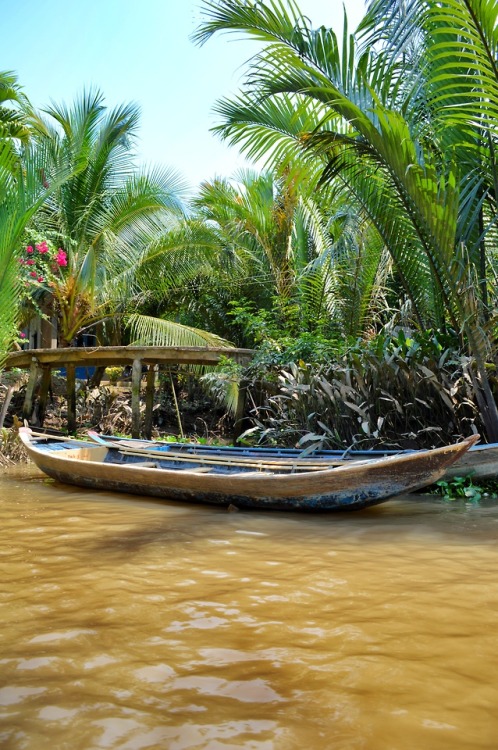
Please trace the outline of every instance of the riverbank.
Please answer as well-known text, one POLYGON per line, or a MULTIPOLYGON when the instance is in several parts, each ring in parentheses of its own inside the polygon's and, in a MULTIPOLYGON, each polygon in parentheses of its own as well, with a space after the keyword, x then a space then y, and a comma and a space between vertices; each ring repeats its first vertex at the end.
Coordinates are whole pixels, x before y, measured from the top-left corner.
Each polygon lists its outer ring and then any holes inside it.
MULTIPOLYGON (((233 429, 233 420, 207 396, 194 378, 184 377, 175 384, 174 395, 170 382, 159 384, 156 393, 152 437, 157 440, 172 437, 182 440, 230 442, 233 429)), ((108 434, 128 436, 132 433, 131 385, 125 382, 119 384, 106 382, 97 387, 91 387, 80 381, 76 401, 77 423, 76 436, 84 437, 89 429, 108 434)), ((27 461, 26 455, 17 435, 17 428, 21 422, 26 385, 24 382, 10 397, 4 420, 4 425, 0 431, 0 466, 6 466, 27 461)), ((66 382, 64 378, 54 376, 45 416, 43 430, 57 434, 67 434, 66 382)))
POLYGON ((8 428, 3 427, 0 432, 0 468, 6 468, 17 464, 28 463, 29 460, 24 447, 18 436, 18 425, 8 428))

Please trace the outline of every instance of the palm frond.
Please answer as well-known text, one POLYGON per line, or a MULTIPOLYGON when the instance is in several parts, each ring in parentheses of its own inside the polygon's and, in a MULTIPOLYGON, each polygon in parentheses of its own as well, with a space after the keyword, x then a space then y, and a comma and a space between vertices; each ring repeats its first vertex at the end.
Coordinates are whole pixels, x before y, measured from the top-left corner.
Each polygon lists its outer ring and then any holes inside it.
POLYGON ((127 325, 129 327, 133 345, 148 346, 199 346, 232 347, 230 343, 212 333, 179 324, 169 320, 164 320, 138 314, 133 314, 128 318, 127 325))

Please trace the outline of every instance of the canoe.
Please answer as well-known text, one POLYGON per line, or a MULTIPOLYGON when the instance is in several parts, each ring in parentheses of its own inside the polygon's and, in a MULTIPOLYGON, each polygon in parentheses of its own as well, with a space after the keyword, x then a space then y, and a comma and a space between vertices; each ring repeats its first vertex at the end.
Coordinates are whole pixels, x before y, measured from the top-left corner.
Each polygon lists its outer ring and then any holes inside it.
MULTIPOLYGON (((198 455, 214 455, 238 457, 276 457, 302 461, 310 459, 330 461, 334 460, 338 465, 344 461, 369 459, 418 452, 413 450, 406 451, 394 450, 315 450, 262 446, 224 446, 193 443, 180 443, 140 440, 103 435, 91 431, 87 434, 93 440, 109 442, 114 444, 133 445, 142 448, 148 447, 175 453, 198 455)), ((474 479, 493 479, 498 477, 498 443, 473 445, 470 449, 445 471, 443 479, 447 480, 459 476, 470 476, 474 479)))
POLYGON ((333 460, 318 463, 313 460, 303 465, 273 457, 234 459, 226 456, 172 455, 167 452, 148 447, 143 449, 135 445, 113 445, 95 442, 56 438, 33 433, 27 426, 19 429, 20 437, 32 461, 45 473, 58 481, 92 489, 116 491, 176 501, 206 503, 222 506, 293 511, 324 511, 360 509, 383 502, 392 497, 418 489, 433 483, 443 476, 448 466, 457 460, 479 439, 476 435, 457 444, 427 451, 344 463, 337 466, 333 460))

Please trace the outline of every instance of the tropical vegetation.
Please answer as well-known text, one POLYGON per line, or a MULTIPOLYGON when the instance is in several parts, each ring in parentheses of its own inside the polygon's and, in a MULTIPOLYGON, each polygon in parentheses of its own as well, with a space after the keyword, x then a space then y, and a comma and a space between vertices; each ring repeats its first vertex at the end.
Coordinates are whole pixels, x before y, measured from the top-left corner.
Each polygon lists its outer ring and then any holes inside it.
MULTIPOLYGON (((135 168, 133 146, 139 118, 136 105, 123 105, 110 111, 105 107, 101 93, 92 91, 79 98, 71 109, 61 106, 51 106, 43 115, 33 115, 32 120, 35 140, 48 154, 48 166, 52 169, 72 169, 75 173, 54 191, 38 213, 32 229, 45 241, 50 240, 66 260, 64 272, 51 279, 48 291, 58 322, 60 345, 68 345, 79 333, 98 322, 107 321, 107 340, 116 336, 116 320, 128 321, 136 299, 144 292, 138 281, 141 267, 150 262, 150 247, 184 216, 182 194, 184 190, 182 179, 171 171, 155 169, 149 172, 135 168)), ((209 336, 189 331, 186 339, 197 342, 211 340, 209 336)), ((179 326, 175 334, 179 338, 179 326)), ((122 334, 120 325, 117 335, 122 334)))
POLYGON ((250 64, 246 85, 238 97, 218 103, 221 136, 277 169, 285 165, 322 189, 351 202, 369 221, 392 259, 400 302, 409 303, 411 327, 452 331, 463 352, 472 358, 467 370, 488 437, 498 439, 498 415, 488 369, 495 356, 494 296, 496 221, 496 181, 498 6, 482 0, 448 0, 407 4, 391 0, 373 0, 357 34, 349 36, 346 23, 341 44, 332 29, 313 29, 294 1, 246 2, 242 0, 204 1, 204 21, 195 37, 200 43, 219 32, 242 32, 262 42, 262 48, 250 64))
POLYGON ((371 0, 359 29, 350 34, 346 17, 342 39, 330 28, 313 28, 294 0, 202 0, 202 20, 194 39, 201 44, 217 33, 241 33, 260 42, 239 95, 216 103, 217 134, 259 164, 259 169, 204 182, 187 204, 180 177, 169 172, 136 170, 133 151, 139 112, 130 104, 108 111, 99 92, 87 92, 70 108, 54 105, 41 113, 33 112, 12 74, 0 74, 0 99, 11 105, 0 110, 0 210, 8 219, 0 237, 2 298, 0 351, 8 351, 20 321, 36 313, 56 315, 61 346, 97 324, 101 342, 172 344, 229 342, 258 349, 254 362, 245 373, 227 364, 223 373, 205 378, 215 395, 236 402, 234 394, 241 381, 248 392, 249 435, 274 441, 298 442, 432 444, 477 430, 490 440, 498 440, 496 276, 497 272, 498 6, 491 0, 371 0), (22 307, 14 302, 21 288, 22 307))

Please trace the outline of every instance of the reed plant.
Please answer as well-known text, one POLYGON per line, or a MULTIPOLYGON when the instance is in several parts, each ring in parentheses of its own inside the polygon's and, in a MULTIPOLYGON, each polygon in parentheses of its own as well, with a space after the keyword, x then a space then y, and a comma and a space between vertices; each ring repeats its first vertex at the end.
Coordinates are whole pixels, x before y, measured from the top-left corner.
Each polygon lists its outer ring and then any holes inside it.
POLYGON ((427 448, 453 442, 461 436, 479 432, 484 433, 472 387, 472 361, 455 348, 445 347, 430 333, 417 342, 399 331, 396 336, 379 336, 369 342, 360 342, 331 361, 311 364, 301 360, 284 366, 267 363, 266 370, 260 363, 256 372, 245 372, 250 396, 252 425, 243 435, 243 440, 255 440, 290 445, 347 448, 427 448))

